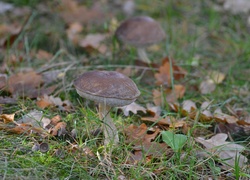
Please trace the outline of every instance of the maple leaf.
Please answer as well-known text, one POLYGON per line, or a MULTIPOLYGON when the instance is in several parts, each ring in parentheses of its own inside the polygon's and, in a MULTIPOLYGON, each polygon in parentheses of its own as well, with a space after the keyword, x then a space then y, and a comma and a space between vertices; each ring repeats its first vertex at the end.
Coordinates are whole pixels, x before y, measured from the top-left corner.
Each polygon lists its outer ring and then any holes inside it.
POLYGON ((137 114, 138 111, 143 111, 141 112, 146 113, 146 109, 140 105, 134 102, 126 106, 120 107, 117 109, 121 109, 123 112, 125 116, 129 116, 129 115, 130 110, 133 114, 137 114))
POLYGON ((228 137, 227 134, 221 133, 215 135, 214 136, 207 140, 205 140, 202 138, 201 137, 195 138, 195 140, 205 146, 206 150, 214 155, 217 155, 222 160, 221 162, 224 166, 224 168, 229 169, 235 166, 236 156, 238 159, 238 164, 241 168, 246 163, 247 159, 247 158, 239 153, 246 149, 242 146, 237 144, 231 143, 226 141, 227 137, 228 137))

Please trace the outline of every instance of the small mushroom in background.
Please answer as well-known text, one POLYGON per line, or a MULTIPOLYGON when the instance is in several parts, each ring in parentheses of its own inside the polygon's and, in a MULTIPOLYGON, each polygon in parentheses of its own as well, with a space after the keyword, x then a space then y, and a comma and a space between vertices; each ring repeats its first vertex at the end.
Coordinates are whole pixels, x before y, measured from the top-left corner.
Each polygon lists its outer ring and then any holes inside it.
POLYGON ((138 52, 138 56, 139 56, 141 60, 145 61, 146 63, 150 63, 150 60, 149 60, 145 51, 145 48, 154 44, 158 43, 163 40, 165 39, 166 35, 162 28, 161 28, 160 24, 150 17, 146 16, 138 16, 136 17, 130 18, 121 23, 121 24, 117 29, 115 33, 115 36, 122 42, 129 45, 136 47, 138 52))
POLYGON ((131 79, 124 75, 115 71, 92 71, 81 74, 74 82, 74 85, 76 89, 78 94, 82 97, 87 99, 92 100, 99 104, 99 117, 102 121, 103 118, 103 129, 105 138, 104 143, 106 145, 112 142, 116 145, 119 141, 118 132, 113 122, 109 112, 112 107, 119 107, 128 105, 135 101, 140 94, 140 92, 135 83, 131 79))

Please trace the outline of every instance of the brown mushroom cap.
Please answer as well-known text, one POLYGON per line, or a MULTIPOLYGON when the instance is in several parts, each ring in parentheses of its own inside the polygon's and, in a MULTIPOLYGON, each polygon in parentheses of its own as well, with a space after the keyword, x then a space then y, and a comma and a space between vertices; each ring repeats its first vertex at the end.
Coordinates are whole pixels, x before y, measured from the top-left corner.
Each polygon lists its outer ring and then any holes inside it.
POLYGON ((161 27, 160 24, 150 17, 146 16, 138 16, 126 20, 118 27, 115 33, 115 35, 118 39, 124 43, 138 47, 143 47, 152 45, 161 41, 165 38, 166 34, 165 33, 161 27))
POLYGON ((140 92, 135 84, 131 79, 124 75, 120 73, 113 71, 92 71, 81 74, 74 82, 74 85, 76 89, 78 94, 83 97, 94 101, 98 103, 102 103, 106 104, 110 106, 124 106, 129 104, 135 101, 136 99, 140 94, 140 92))

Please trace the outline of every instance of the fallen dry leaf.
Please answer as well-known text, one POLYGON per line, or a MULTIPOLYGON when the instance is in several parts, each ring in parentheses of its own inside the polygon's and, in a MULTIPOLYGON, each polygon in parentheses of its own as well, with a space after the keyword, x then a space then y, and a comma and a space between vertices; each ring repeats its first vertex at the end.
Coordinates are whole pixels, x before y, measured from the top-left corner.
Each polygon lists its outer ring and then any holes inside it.
POLYGON ((216 84, 218 84, 222 83, 226 76, 225 74, 218 71, 210 71, 208 72, 208 76, 209 76, 211 80, 214 80, 212 81, 216 84))
POLYGON ((170 127, 171 128, 176 128, 183 127, 186 123, 186 122, 182 120, 178 120, 175 118, 171 116, 166 116, 165 118, 161 117, 142 117, 141 120, 144 121, 152 122, 160 125, 166 125, 170 127))
POLYGON ((52 128, 51 131, 51 135, 54 136, 60 136, 66 134, 67 130, 66 132, 66 125, 68 125, 64 122, 59 122, 55 125, 56 126, 52 128))
POLYGON ((46 60, 47 61, 51 59, 52 59, 53 55, 50 53, 44 50, 40 50, 42 49, 38 50, 38 52, 36 54, 36 58, 42 60, 46 60))
POLYGON ((120 107, 117 109, 121 109, 123 112, 125 116, 129 116, 129 112, 132 112, 133 114, 137 114, 138 111, 143 111, 141 112, 146 113, 146 109, 140 105, 134 102, 126 106, 120 107))
POLYGON ((235 161, 236 155, 239 160, 238 165, 242 168, 246 162, 247 160, 247 158, 239 153, 245 149, 243 146, 229 142, 226 141, 227 137, 228 137, 227 134, 221 133, 218 134, 214 135, 214 136, 207 140, 205 140, 202 138, 201 137, 195 138, 195 140, 205 146, 206 150, 213 154, 218 156, 221 158, 221 162, 224 166, 224 168, 229 169, 235 166, 235 161))
POLYGON ((45 95, 41 96, 43 97, 39 97, 37 103, 36 103, 38 107, 42 108, 43 109, 50 106, 56 106, 59 110, 64 111, 65 111, 69 112, 73 110, 73 107, 71 102, 67 100, 62 101, 61 98, 57 97, 53 97, 51 94, 51 96, 45 95))
POLYGON ((161 114, 162 110, 160 106, 154 106, 153 104, 147 103, 146 105, 147 109, 146 107, 148 113, 153 116, 155 116, 159 117, 161 114))
POLYGON ((48 118, 44 117, 44 115, 42 111, 33 110, 26 114, 20 119, 16 121, 17 123, 22 124, 30 124, 32 127, 41 128, 41 126, 44 130, 50 123, 52 121, 48 118))
POLYGON ((219 108, 217 108, 214 112, 214 119, 218 122, 223 122, 232 123, 236 123, 238 122, 238 118, 234 116, 233 116, 223 113, 221 109, 219 108))
POLYGON ((153 101, 156 106, 164 106, 165 103, 173 103, 177 102, 178 99, 183 97, 185 93, 186 90, 185 86, 178 84, 180 85, 174 85, 174 88, 169 88, 161 92, 158 90, 154 89, 153 92, 153 101))
POLYGON ((210 108, 211 102, 206 101, 202 103, 200 109, 201 109, 201 113, 199 118, 201 122, 202 121, 207 121, 205 122, 210 121, 213 119, 213 115, 210 110, 210 108))
POLYGON ((0 74, 0 90, 1 90, 6 87, 7 83, 7 75, 5 74, 0 74))
POLYGON ((83 28, 81 24, 77 22, 74 22, 70 24, 68 29, 66 31, 68 39, 75 45, 78 45, 80 39, 82 39, 81 35, 79 34, 82 32, 83 28))
POLYGON ((117 68, 116 71, 125 75, 129 77, 133 76, 134 75, 138 72, 138 70, 134 68, 127 66, 129 67, 121 68, 117 68))
POLYGON ((172 63, 172 67, 171 66, 170 61, 168 57, 165 57, 162 62, 162 66, 159 67, 159 73, 155 73, 155 77, 157 81, 156 82, 157 85, 163 85, 167 87, 171 86, 171 78, 175 78, 173 79, 178 80, 184 78, 187 73, 184 69, 176 65, 173 59, 171 59, 172 63), (172 77, 171 72, 171 67, 172 69, 172 71, 173 77, 172 77))
POLYGON ((44 94, 48 94, 52 93, 55 89, 55 86, 47 87, 49 88, 42 87, 43 81, 42 76, 33 71, 29 71, 29 72, 15 74, 11 76, 8 80, 8 91, 14 95, 15 96, 20 96, 34 98, 40 96, 44 94))
POLYGON ((199 89, 202 95, 203 94, 208 94, 214 91, 216 87, 216 85, 212 79, 207 79, 204 81, 202 81, 199 87, 199 89))
POLYGON ((164 143, 153 142, 158 134, 159 134, 160 130, 157 128, 152 131, 150 135, 148 132, 148 127, 144 123, 139 126, 136 126, 132 124, 126 129, 125 128, 125 132, 127 136, 127 143, 129 143, 133 144, 134 153, 131 154, 128 160, 128 163, 135 164, 142 160, 145 160, 141 157, 140 153, 143 152, 145 157, 147 158, 146 162, 151 160, 152 157, 161 157, 164 155, 168 155, 172 153, 171 149, 164 143))
POLYGON ((100 24, 104 22, 109 18, 111 17, 111 13, 104 13, 103 9, 104 10, 102 2, 95 2, 91 8, 89 10, 86 6, 82 5, 75 0, 62 0, 61 2, 60 0, 59 12, 60 16, 64 19, 65 22, 69 24, 74 22, 78 22, 85 25, 90 24, 100 24))
POLYGON ((14 121, 15 113, 11 114, 1 114, 0 117, 0 121, 2 119, 4 123, 4 124, 11 123, 16 123, 14 121))
POLYGON ((9 25, 4 24, 0 24, 0 47, 4 47, 11 46, 15 40, 18 36, 21 31, 22 27, 18 25, 13 24, 9 25))
POLYGON ((103 34, 89 34, 83 39, 79 40, 79 46, 85 48, 87 51, 92 52, 93 50, 97 50, 101 53, 103 54, 106 53, 107 49, 107 46, 101 43, 105 40, 105 39, 107 36, 103 34))

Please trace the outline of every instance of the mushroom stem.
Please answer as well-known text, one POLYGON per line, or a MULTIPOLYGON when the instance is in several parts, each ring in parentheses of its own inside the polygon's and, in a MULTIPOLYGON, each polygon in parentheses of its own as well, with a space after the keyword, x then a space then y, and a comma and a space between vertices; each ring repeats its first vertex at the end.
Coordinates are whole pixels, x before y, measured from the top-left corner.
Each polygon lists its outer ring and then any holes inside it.
POLYGON ((150 63, 150 61, 146 53, 145 48, 137 48, 137 52, 140 59, 145 62, 148 63, 150 63))
POLYGON ((116 128, 115 124, 114 124, 109 112, 111 108, 111 107, 102 103, 99 103, 99 117, 102 121, 103 118, 103 130, 105 139, 104 141, 104 145, 108 145, 111 141, 114 144, 118 144, 119 142, 118 132, 116 128))

